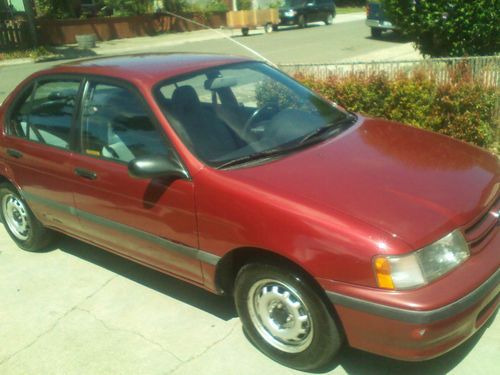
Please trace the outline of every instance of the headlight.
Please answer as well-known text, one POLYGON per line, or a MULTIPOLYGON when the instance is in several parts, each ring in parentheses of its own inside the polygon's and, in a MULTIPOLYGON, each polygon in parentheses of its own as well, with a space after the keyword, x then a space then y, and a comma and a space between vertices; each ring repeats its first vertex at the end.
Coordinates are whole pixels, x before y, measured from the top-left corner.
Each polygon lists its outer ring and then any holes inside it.
POLYGON ((292 17, 296 15, 298 13, 294 10, 289 10, 285 11, 284 15, 288 17, 292 17))
POLYGON ((432 244, 410 254, 402 256, 377 256, 374 260, 374 267, 378 285, 382 288, 399 290, 416 288, 426 284, 443 275, 456 267, 467 259, 470 255, 468 245, 459 230, 455 230, 443 238, 432 244))

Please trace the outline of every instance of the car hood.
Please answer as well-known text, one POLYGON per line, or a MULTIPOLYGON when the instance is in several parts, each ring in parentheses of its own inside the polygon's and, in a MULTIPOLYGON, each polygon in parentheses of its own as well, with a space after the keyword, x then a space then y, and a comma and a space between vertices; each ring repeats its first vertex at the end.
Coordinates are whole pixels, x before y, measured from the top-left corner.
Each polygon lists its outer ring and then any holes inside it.
POLYGON ((363 221, 401 239, 414 248, 419 248, 431 243, 457 227, 467 224, 493 203, 500 191, 499 160, 493 155, 476 147, 444 136, 388 121, 361 118, 356 124, 341 135, 277 160, 260 165, 226 171, 233 178, 271 192, 318 205, 333 212, 340 211, 363 221))

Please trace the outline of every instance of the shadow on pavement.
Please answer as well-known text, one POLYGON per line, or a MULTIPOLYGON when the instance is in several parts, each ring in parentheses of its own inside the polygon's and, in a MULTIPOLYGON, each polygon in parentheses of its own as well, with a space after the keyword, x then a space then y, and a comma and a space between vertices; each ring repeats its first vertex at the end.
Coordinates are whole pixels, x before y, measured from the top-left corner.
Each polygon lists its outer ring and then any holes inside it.
POLYGON ((55 248, 104 268, 147 287, 205 311, 219 318, 227 321, 237 316, 233 301, 229 298, 218 296, 198 287, 151 269, 119 256, 80 241, 61 235, 60 240, 55 244, 55 248))
MULTIPOLYGON (((274 33, 276 33, 295 30, 296 31, 305 31, 308 29, 313 29, 318 27, 327 26, 323 24, 308 24, 307 26, 303 28, 299 28, 297 25, 293 25, 279 26, 277 30, 273 30, 273 32, 269 34, 264 34, 260 31, 250 30, 249 34, 246 36, 239 34, 232 35, 231 38, 237 38, 235 39, 241 38, 246 39, 252 37, 260 36, 265 35, 271 35, 274 33)), ((237 30, 239 29, 235 28, 235 32, 239 31, 237 30)), ((330 26, 332 25, 327 25, 330 26)))
MULTIPOLYGON (((96 247, 62 235, 55 248, 104 268, 140 284, 207 312, 226 321, 238 316, 231 299, 215 295, 198 287, 146 267, 96 247)), ((417 375, 441 375, 449 372, 459 364, 475 346, 496 317, 496 312, 480 330, 465 342, 450 352, 437 358, 421 362, 408 362, 391 359, 351 348, 345 344, 333 363, 315 373, 326 373, 340 367, 348 374, 363 375, 381 375, 394 374, 417 375)))
POLYGON ((381 36, 379 37, 374 37, 370 35, 366 36, 366 39, 378 41, 380 42, 395 43, 403 44, 411 42, 411 40, 406 36, 398 32, 390 31, 386 31, 388 32, 383 32, 381 36))

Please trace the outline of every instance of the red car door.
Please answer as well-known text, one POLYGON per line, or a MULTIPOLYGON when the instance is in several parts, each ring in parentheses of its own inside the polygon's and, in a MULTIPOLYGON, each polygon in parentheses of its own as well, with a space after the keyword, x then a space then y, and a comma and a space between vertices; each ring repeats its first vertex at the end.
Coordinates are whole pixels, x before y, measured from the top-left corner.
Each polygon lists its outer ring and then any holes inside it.
POLYGON ((72 157, 76 181, 75 196, 77 211, 88 238, 98 245, 158 269, 201 283, 202 279, 199 257, 196 226, 193 182, 187 179, 168 181, 160 179, 139 179, 129 176, 127 163, 139 156, 175 154, 162 130, 157 126, 146 104, 135 90, 121 83, 95 80, 86 83, 79 123, 77 153, 72 157))
POLYGON ((81 79, 67 76, 47 76, 37 80, 24 89, 15 100, 13 109, 8 115, 5 126, 8 147, 3 150, 12 179, 19 185, 22 194, 37 217, 45 225, 77 236, 81 236, 81 228, 74 209, 73 190, 72 152, 70 150, 72 126, 74 121, 81 83, 81 79))

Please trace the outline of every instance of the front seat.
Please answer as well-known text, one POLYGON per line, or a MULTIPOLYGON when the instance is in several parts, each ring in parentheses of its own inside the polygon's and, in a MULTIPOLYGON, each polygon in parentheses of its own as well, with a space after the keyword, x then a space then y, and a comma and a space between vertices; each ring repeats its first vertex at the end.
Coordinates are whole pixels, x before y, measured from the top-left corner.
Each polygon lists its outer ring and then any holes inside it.
POLYGON ((195 90, 191 85, 177 87, 173 93, 171 104, 171 111, 181 127, 180 132, 185 134, 192 145, 196 154, 201 158, 205 160, 215 160, 223 158, 223 156, 237 149, 238 147, 234 136, 225 124, 211 111, 203 107, 195 90))

